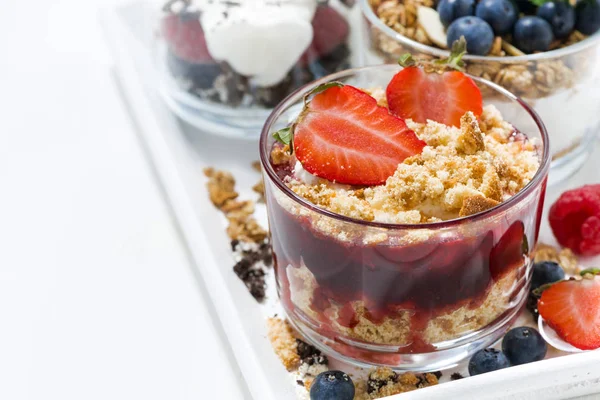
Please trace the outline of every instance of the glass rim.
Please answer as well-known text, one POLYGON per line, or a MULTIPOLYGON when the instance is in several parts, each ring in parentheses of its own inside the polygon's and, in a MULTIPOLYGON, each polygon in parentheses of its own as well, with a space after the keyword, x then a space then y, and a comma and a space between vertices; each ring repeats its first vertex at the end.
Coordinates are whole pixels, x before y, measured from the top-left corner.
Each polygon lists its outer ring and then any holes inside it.
POLYGON ((495 83, 476 77, 467 74, 470 78, 479 83, 487 86, 510 100, 519 104, 532 118, 540 132, 543 146, 539 167, 531 181, 517 193, 494 207, 472 215, 444 221, 415 224, 396 224, 361 220, 338 214, 320 207, 299 196, 286 186, 278 176, 270 162, 270 150, 267 146, 267 142, 270 135, 272 125, 290 105, 302 100, 303 96, 316 86, 341 78, 354 75, 361 72, 396 69, 401 70, 401 66, 390 64, 349 69, 326 76, 303 86, 292 93, 277 105, 266 121, 261 132, 259 144, 260 159, 263 169, 274 184, 288 197, 300 206, 322 215, 339 221, 371 227, 395 230, 406 229, 425 229, 453 227, 466 222, 470 223, 484 219, 489 215, 509 209, 546 180, 550 164, 550 154, 549 137, 545 126, 536 111, 520 98, 495 83))
MULTIPOLYGON (((502 57, 498 56, 482 56, 466 54, 463 59, 469 61, 475 61, 482 62, 487 61, 507 64, 511 64, 523 62, 538 61, 558 58, 579 52, 595 45, 600 39, 600 30, 577 43, 564 47, 544 52, 519 56, 502 57)), ((400 43, 411 47, 422 53, 438 57, 449 57, 450 51, 427 45, 421 43, 411 39, 395 31, 380 20, 373 10, 368 0, 359 0, 359 4, 362 12, 369 22, 375 26, 389 37, 400 43)))

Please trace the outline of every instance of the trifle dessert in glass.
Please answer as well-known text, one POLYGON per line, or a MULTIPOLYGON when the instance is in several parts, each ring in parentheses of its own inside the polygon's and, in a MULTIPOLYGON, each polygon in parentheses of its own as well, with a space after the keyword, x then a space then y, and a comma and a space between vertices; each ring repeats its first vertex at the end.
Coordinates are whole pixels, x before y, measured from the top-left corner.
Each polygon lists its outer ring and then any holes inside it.
POLYGON ((536 110, 546 125, 552 142, 552 166, 549 181, 556 182, 567 177, 579 168, 587 158, 600 131, 600 119, 596 117, 600 106, 600 70, 598 63, 600 52, 600 2, 596 0, 583 0, 574 5, 569 1, 489 0, 359 0, 368 29, 372 58, 394 64, 401 54, 409 51, 416 58, 431 59, 448 57, 449 44, 464 35, 468 44, 468 54, 465 58, 466 70, 469 74, 493 81, 523 99, 536 110))
POLYGON ((163 80, 162 89, 167 101, 180 116, 196 125, 203 125, 195 121, 203 119, 225 127, 232 131, 239 130, 256 136, 271 109, 290 93, 306 83, 337 71, 349 68, 350 50, 348 42, 350 27, 347 21, 348 6, 344 5, 347 1, 337 0, 326 2, 311 0, 169 0, 163 7, 160 18, 157 60, 163 80))
POLYGON ((511 326, 527 296, 531 270, 530 254, 537 240, 549 163, 548 139, 542 122, 526 104, 496 85, 432 63, 424 67, 377 66, 339 72, 299 90, 276 108, 263 129, 260 145, 270 229, 279 295, 290 321, 305 336, 324 351, 356 364, 385 365, 396 369, 431 370, 448 367, 498 339, 511 326), (479 88, 496 93, 488 101, 479 88))

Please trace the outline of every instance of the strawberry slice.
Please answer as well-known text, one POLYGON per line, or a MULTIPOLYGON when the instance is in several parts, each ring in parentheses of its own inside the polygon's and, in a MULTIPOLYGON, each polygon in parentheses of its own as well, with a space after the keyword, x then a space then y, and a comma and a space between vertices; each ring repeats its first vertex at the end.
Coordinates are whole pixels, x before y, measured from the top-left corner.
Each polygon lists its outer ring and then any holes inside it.
POLYGON ((390 114, 386 108, 378 106, 375 98, 352 86, 332 86, 315 95, 302 112, 295 126, 293 143, 296 156, 306 170, 312 174, 334 182, 356 185, 376 185, 383 184, 406 158, 420 153, 425 145, 406 125, 403 120, 390 114))
POLYGON ((467 111, 471 111, 478 117, 482 114, 483 104, 481 92, 472 79, 460 71, 448 71, 441 73, 428 73, 421 68, 412 66, 405 68, 397 73, 387 86, 386 95, 390 112, 404 119, 411 119, 416 122, 425 123, 430 120, 449 125, 459 127, 461 118, 467 111))
POLYGON ((582 350, 591 350, 600 348, 600 278, 577 281, 573 280, 559 282, 544 290, 538 304, 538 309, 541 316, 557 333, 565 341, 582 350))
POLYGON ((490 253, 490 269, 492 276, 496 279, 507 271, 511 270, 517 266, 523 265, 524 261, 524 257, 529 251, 527 242, 527 238, 525 234, 525 227, 523 221, 516 221, 505 231, 490 253))
POLYGON ((170 14, 164 17, 162 21, 162 34, 170 49, 177 57, 191 63, 198 63, 209 62, 213 60, 208 50, 203 30, 200 23, 198 14, 183 12, 179 14, 170 14))

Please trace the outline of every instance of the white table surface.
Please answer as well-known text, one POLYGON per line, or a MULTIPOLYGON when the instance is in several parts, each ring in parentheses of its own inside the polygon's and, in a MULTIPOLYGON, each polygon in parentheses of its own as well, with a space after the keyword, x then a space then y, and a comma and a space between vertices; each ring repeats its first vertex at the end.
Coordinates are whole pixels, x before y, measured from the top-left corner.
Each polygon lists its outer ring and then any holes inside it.
POLYGON ((116 0, 1 0, 0 5, 0 185, 0 399, 74 399, 247 399, 246 391, 219 326, 211 315, 212 309, 190 267, 185 250, 143 153, 110 71, 111 60, 96 16, 97 9, 116 0))
POLYGON ((0 399, 15 400, 28 399, 61 400, 128 399, 234 399, 249 398, 246 389, 201 284, 194 275, 181 240, 144 154, 111 74, 111 59, 95 14, 99 8, 122 0, 2 0, 0 7, 0 165, 0 399))

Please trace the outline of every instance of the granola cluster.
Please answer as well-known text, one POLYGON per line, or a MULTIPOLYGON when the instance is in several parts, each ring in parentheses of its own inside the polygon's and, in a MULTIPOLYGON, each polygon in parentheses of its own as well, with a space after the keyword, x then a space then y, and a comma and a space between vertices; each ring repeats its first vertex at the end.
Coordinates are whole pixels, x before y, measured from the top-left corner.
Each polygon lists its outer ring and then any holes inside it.
MULTIPOLYGON (((208 180, 206 184, 210 199, 214 206, 223 212, 228 221, 227 233, 231 240, 231 248, 236 262, 233 268, 234 273, 243 281, 251 295, 259 302, 265 299, 266 285, 266 269, 272 265, 272 253, 266 230, 254 219, 255 203, 251 200, 238 200, 239 194, 235 189, 235 180, 231 173, 210 168, 206 168, 204 172, 208 180)), ((258 184, 254 190, 262 196, 258 184)))
MULTIPOLYGON (((586 60, 594 55, 586 53, 572 56, 568 61, 561 59, 552 59, 517 63, 489 61, 468 61, 466 69, 468 73, 494 82, 504 87, 513 93, 528 99, 542 98, 553 92, 573 87, 575 75, 584 73, 590 66, 586 60)), ((423 27, 419 23, 417 16, 418 6, 433 7, 432 0, 370 0, 373 11, 383 23, 402 35, 425 45, 434 46, 423 27)), ((404 46, 374 26, 371 26, 371 36, 374 47, 382 53, 388 62, 396 62, 401 55, 407 52, 414 52, 411 48, 404 46)), ((522 52, 501 37, 496 37, 489 55, 499 57, 522 56, 522 52)), ((568 46, 583 40, 587 36, 575 30, 569 37, 560 41, 556 40, 551 46, 550 50, 568 46)), ((416 59, 432 59, 433 55, 413 54, 416 59)))
POLYGON ((240 240, 258 243, 263 242, 267 236, 266 230, 261 227, 253 216, 255 209, 254 202, 250 200, 238 200, 239 193, 235 189, 235 180, 231 173, 224 171, 219 171, 212 168, 204 168, 204 175, 209 178, 207 186, 211 202, 224 213, 229 222, 227 233, 232 240, 240 240))

